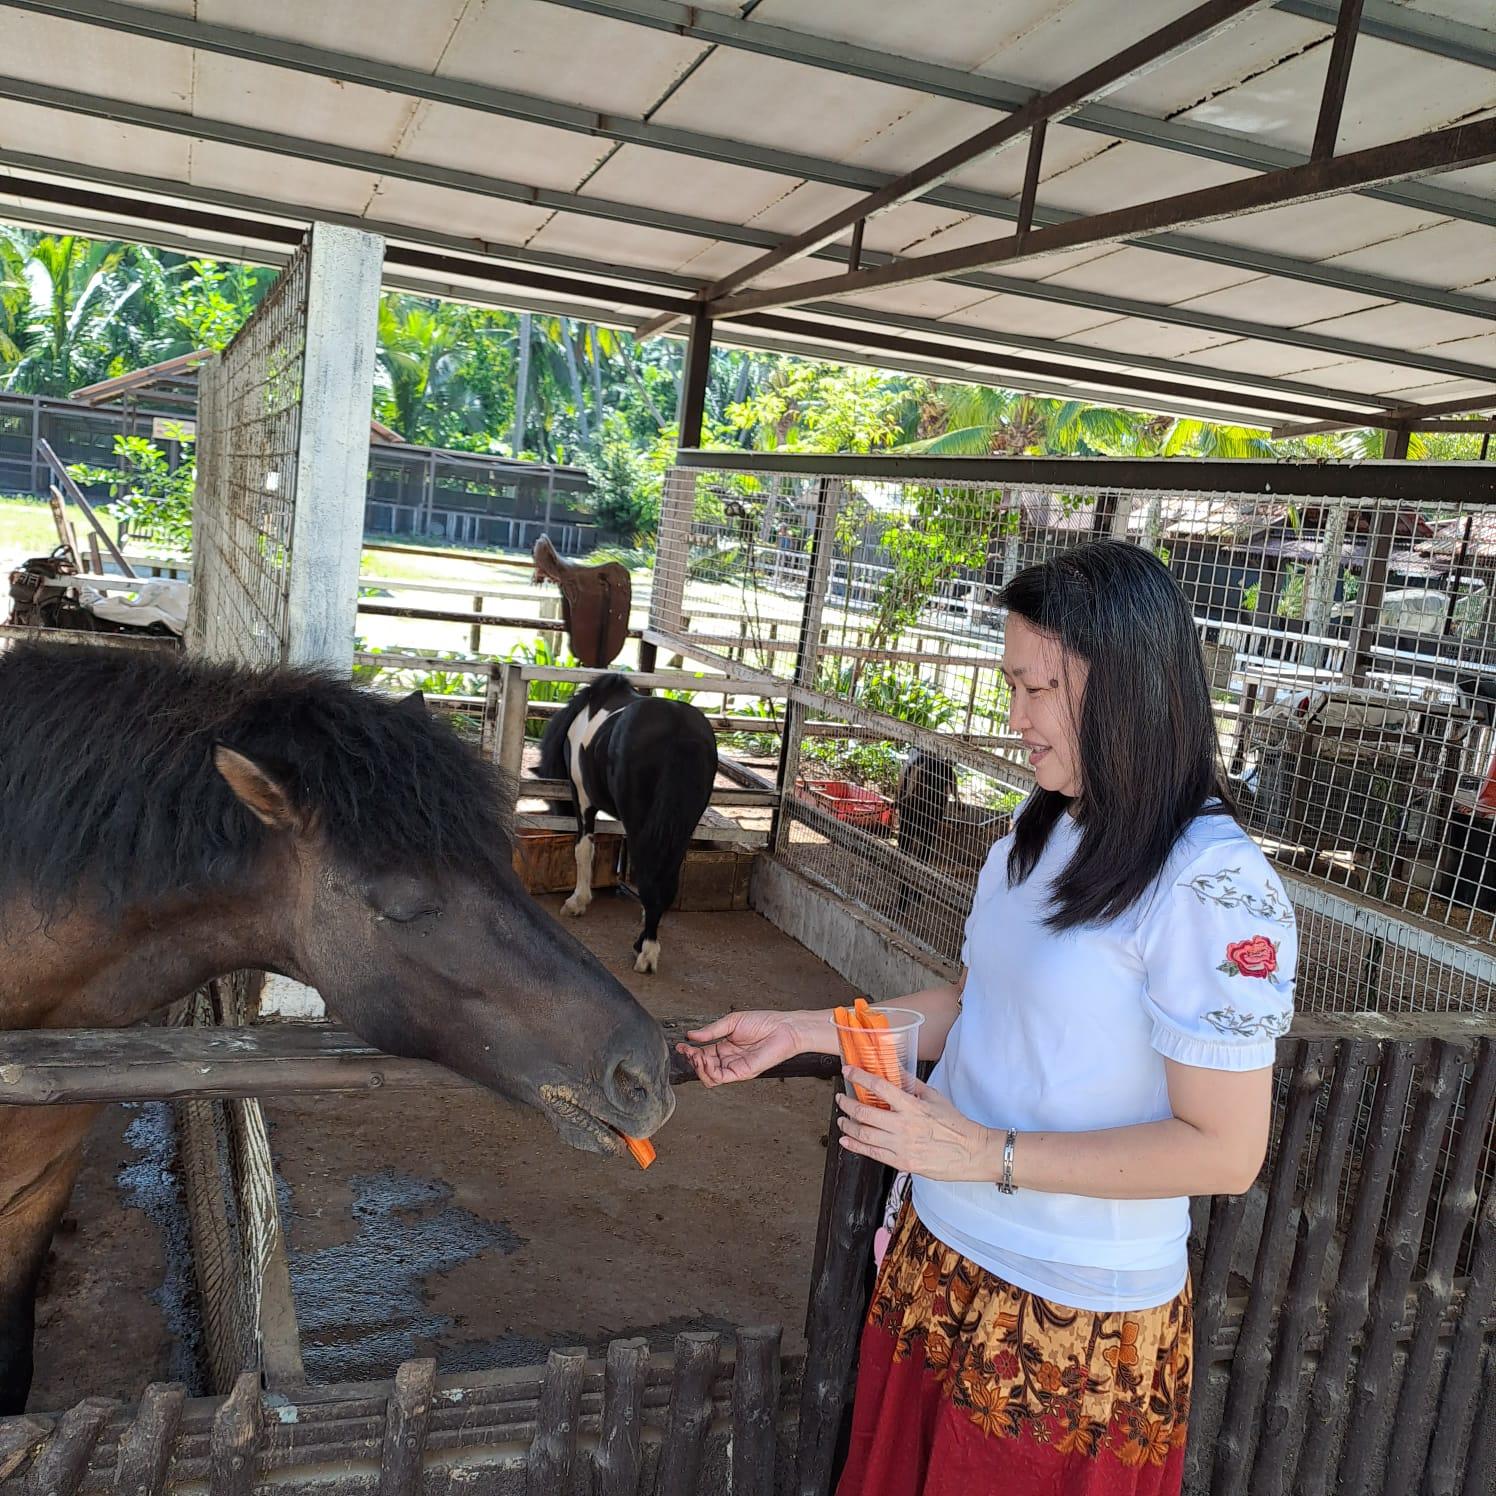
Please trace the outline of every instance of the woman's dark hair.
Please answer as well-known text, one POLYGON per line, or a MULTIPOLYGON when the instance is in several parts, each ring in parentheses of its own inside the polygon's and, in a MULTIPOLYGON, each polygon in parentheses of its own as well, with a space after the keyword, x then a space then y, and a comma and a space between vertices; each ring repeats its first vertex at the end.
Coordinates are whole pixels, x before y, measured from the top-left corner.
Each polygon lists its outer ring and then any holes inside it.
MULTIPOLYGON (((1142 897, 1159 875, 1182 829, 1203 812, 1234 814, 1220 769, 1218 742, 1202 655, 1188 603, 1168 569, 1149 550, 1122 542, 1102 541, 1074 547, 1018 573, 1002 592, 1000 603, 1089 666, 1078 728, 1081 789, 1075 810, 1080 830, 1080 845, 1053 885, 1048 926, 1060 930, 1118 917, 1142 897)), ((1010 885, 1023 882, 1033 871, 1056 824, 1072 805, 1069 796, 1036 788, 1018 820, 1007 871, 1010 885)))

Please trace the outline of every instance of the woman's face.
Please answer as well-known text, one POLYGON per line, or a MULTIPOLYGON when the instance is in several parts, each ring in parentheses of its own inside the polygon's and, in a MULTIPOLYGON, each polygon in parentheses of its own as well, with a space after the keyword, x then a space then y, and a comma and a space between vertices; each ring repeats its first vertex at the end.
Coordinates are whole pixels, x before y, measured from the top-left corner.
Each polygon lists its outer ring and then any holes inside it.
POLYGON ((1087 674, 1086 662, 1065 651, 1057 640, 1011 612, 1005 624, 1005 645, 1002 672, 1011 689, 1010 728, 1023 737, 1039 787, 1074 798, 1080 794, 1081 781, 1078 727, 1087 674))

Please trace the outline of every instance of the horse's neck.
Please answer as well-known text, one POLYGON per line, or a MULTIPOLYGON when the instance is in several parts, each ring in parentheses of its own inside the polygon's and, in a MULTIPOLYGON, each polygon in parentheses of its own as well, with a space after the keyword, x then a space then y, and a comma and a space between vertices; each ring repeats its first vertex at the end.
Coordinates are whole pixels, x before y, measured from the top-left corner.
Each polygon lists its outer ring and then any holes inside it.
POLYGON ((281 966, 284 957, 276 947, 274 923, 245 903, 219 894, 209 898, 183 898, 166 905, 133 908, 109 917, 84 907, 44 922, 27 899, 0 904, 0 1028, 126 1026, 148 1018, 214 977, 237 969, 281 966))

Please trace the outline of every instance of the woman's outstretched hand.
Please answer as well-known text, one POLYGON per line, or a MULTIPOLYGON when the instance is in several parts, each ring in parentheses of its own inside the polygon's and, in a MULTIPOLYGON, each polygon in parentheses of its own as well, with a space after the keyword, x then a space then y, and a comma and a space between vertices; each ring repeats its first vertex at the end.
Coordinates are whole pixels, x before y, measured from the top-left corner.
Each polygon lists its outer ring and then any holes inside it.
POLYGON ((687 1041, 676 1048, 689 1061, 704 1087, 749 1080, 811 1048, 804 1033, 804 1015, 756 1010, 731 1013, 704 1027, 687 1033, 687 1041))
POLYGON ((909 1093, 880 1078, 849 1068, 846 1078, 886 1103, 888 1110, 864 1104, 848 1094, 839 1094, 841 1147, 899 1170, 935 1181, 960 1182, 997 1179, 992 1131, 962 1115, 948 1099, 917 1080, 909 1093))

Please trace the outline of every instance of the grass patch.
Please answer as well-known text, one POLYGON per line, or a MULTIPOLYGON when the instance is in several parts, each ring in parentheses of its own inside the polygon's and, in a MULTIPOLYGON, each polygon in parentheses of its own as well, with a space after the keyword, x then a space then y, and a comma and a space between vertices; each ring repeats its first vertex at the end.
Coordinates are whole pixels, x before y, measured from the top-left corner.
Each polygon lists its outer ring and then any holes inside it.
POLYGON ((49 506, 45 501, 0 497, 0 559, 9 562, 50 553, 59 542, 49 506))

